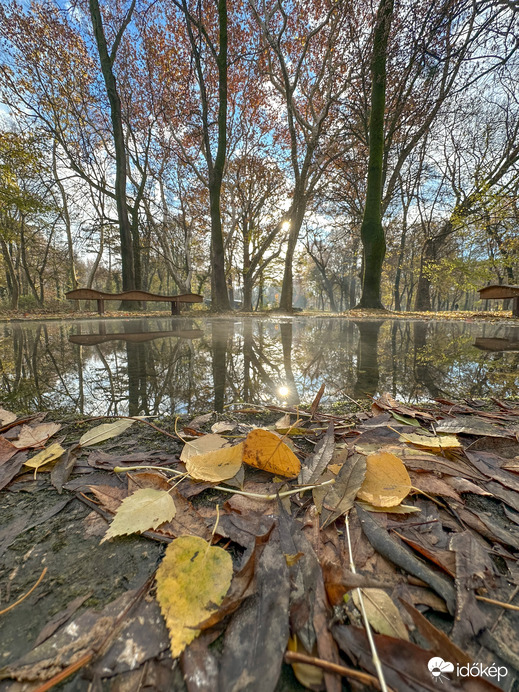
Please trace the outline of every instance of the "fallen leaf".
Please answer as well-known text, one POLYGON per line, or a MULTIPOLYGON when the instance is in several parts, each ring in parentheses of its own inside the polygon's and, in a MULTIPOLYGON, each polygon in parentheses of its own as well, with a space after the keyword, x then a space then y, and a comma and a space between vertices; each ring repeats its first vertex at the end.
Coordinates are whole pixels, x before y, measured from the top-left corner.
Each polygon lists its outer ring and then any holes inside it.
POLYGON ((186 462, 189 458, 219 449, 229 444, 228 440, 217 434, 208 434, 191 441, 187 442, 182 450, 180 457, 181 461, 186 462))
POLYGON ((316 484, 331 460, 335 449, 334 436, 334 425, 331 421, 326 433, 316 446, 314 452, 306 458, 304 465, 301 469, 298 478, 299 485, 316 484))
POLYGON ((168 492, 146 488, 137 491, 123 500, 101 543, 112 537, 145 531, 156 528, 162 524, 171 520, 175 515, 175 503, 168 492))
POLYGON ((323 529, 351 509, 354 500, 364 480, 366 471, 366 463, 365 456, 355 453, 347 458, 337 476, 333 485, 332 484, 323 499, 321 518, 321 529, 323 529))
MULTIPOLYGON (((360 590, 362 593, 365 611, 369 622, 376 632, 408 641, 409 637, 407 629, 401 617, 397 607, 390 597, 384 590, 376 588, 364 588, 360 590)), ((352 594, 353 601, 360 613, 361 609, 359 594, 359 590, 355 589, 352 594)))
POLYGON ((232 422, 225 421, 221 421, 216 423, 211 426, 211 432, 217 434, 227 432, 231 432, 235 429, 237 424, 232 422))
POLYGON ((404 416, 395 412, 396 411, 391 411, 391 415, 397 420, 402 423, 406 425, 410 425, 416 427, 420 427, 420 422, 414 418, 406 416, 404 416))
POLYGON ((457 416, 456 418, 443 420, 436 425, 436 432, 450 433, 452 434, 459 433, 477 436, 502 437, 514 438, 514 434, 505 428, 501 427, 479 417, 467 415, 468 416, 457 416))
POLYGON ((13 445, 19 449, 24 449, 41 446, 53 435, 61 428, 61 425, 56 423, 43 423, 32 427, 28 425, 23 425, 17 439, 12 442, 13 445))
POLYGON ((2 436, 0 436, 0 465, 6 462, 19 451, 13 444, 2 436))
POLYGON ((302 468, 299 460, 282 439, 272 432, 260 429, 255 429, 249 433, 244 443, 243 458, 243 462, 253 467, 286 477, 296 477, 302 468))
POLYGON ((400 435, 399 440, 403 442, 407 442, 426 449, 456 449, 462 447, 461 443, 459 441, 454 435, 436 436, 426 436, 426 435, 411 433, 413 434, 404 434, 400 435))
POLYGON ((35 477, 38 468, 59 458, 64 454, 65 450, 59 443, 54 443, 25 462, 25 466, 35 469, 35 477))
POLYGON ((0 406, 0 426, 4 426, 9 424, 13 422, 17 419, 17 415, 7 410, 0 406))
POLYGON ((178 657, 189 643, 194 640, 199 633, 198 625, 209 617, 221 604, 230 586, 233 573, 232 558, 224 549, 211 545, 203 539, 193 536, 183 536, 176 539, 167 547, 164 558, 157 572, 157 599, 166 622, 170 636, 172 658, 178 657))
POLYGON ((407 496, 411 489, 411 483, 409 475, 401 459, 393 454, 383 452, 369 455, 366 460, 366 475, 357 496, 359 499, 379 507, 392 507, 398 505, 407 496))
POLYGON ((276 429, 286 429, 290 428, 290 414, 284 414, 281 418, 277 420, 274 424, 276 429))
POLYGON ((401 504, 394 506, 388 507, 384 507, 376 506, 370 503, 362 501, 357 501, 357 504, 362 508, 370 512, 381 513, 402 514, 406 514, 417 513, 421 511, 420 508, 412 505, 405 505, 401 504))
POLYGON ((242 456, 244 443, 242 442, 236 445, 222 448, 189 457, 185 462, 188 474, 194 479, 215 482, 219 482, 234 477, 239 471, 242 466, 242 456))
POLYGON ((135 421, 127 419, 121 419, 111 423, 102 424, 93 428, 87 432, 83 434, 79 441, 79 445, 82 447, 88 447, 114 437, 122 433, 130 427, 135 421))
MULTIPOLYGON (((298 681, 307 689, 320 689, 322 685, 324 675, 322 669, 312 665, 298 662, 291 662, 291 666, 298 681)), ((289 638, 287 646, 288 651, 302 653, 308 656, 317 656, 317 645, 311 653, 307 651, 297 636, 298 635, 294 635, 289 638)))

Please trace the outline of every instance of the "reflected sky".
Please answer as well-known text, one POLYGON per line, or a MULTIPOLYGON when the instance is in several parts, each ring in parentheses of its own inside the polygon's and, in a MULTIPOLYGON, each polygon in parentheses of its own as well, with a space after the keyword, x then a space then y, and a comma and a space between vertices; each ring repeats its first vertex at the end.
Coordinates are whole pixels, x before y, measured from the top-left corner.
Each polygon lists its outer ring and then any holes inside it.
POLYGON ((193 319, 166 317, 162 318, 0 323, 0 402, 6 407, 21 411, 50 409, 94 415, 189 414, 211 410, 222 411, 227 404, 240 403, 310 404, 322 384, 326 385, 322 405, 367 398, 385 391, 408 403, 440 398, 510 397, 519 395, 519 327, 484 323, 395 320, 353 320, 333 318, 217 318, 193 319))

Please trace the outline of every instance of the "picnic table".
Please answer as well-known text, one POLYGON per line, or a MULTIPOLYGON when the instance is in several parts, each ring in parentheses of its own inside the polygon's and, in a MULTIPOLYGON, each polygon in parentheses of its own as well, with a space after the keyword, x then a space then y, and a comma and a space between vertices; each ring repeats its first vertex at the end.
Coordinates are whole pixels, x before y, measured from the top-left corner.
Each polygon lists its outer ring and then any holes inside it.
POLYGON ((120 293, 107 293, 99 291, 95 289, 83 288, 68 291, 65 295, 70 300, 96 300, 99 314, 104 314, 104 301, 121 301, 144 302, 150 301, 159 302, 171 302, 171 313, 174 315, 180 314, 180 303, 199 303, 203 302, 203 296, 198 294, 191 293, 169 296, 160 295, 140 290, 125 291, 120 293))
POLYGON ((490 299, 513 299, 513 304, 512 313, 514 317, 519 317, 519 286, 507 285, 490 285, 478 290, 481 299, 485 300, 490 299))

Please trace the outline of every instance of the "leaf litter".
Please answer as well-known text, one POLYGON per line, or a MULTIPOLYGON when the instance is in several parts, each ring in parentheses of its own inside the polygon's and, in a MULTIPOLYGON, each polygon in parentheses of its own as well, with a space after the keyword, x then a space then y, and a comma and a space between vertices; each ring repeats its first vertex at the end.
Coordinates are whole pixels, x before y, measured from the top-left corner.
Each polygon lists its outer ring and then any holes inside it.
MULTIPOLYGON (((53 487, 88 506, 100 523, 97 538, 115 551, 135 534, 166 547, 160 565, 149 563, 147 581, 99 610, 82 604, 92 593, 78 594, 57 618, 49 612, 48 626, 25 655, 11 658, 0 672, 0 687, 10 680, 42 691, 67 678, 79 680, 93 672, 114 690, 122 673, 157 689, 238 690, 324 689, 339 692, 344 681, 358 689, 433 690, 441 675, 442 690, 514 690, 519 676, 519 480, 519 407, 500 401, 496 410, 484 411, 473 403, 439 400, 427 409, 401 404, 386 393, 373 401, 371 410, 340 416, 318 412, 318 402, 307 411, 270 406, 271 424, 251 427, 251 411, 238 412, 219 422, 213 413, 197 417, 178 432, 176 421, 166 430, 144 419, 121 418, 92 426, 84 422, 79 439, 52 439, 65 425, 42 422, 42 416, 22 419, 0 408, 0 488, 5 493, 33 493, 53 487), (130 427, 152 426, 158 433, 162 448, 109 454, 130 427)), ((0 541, 6 551, 35 524, 16 520, 1 528, 0 541)), ((22 598, 45 603, 45 575, 22 598)), ((1 611, 15 612, 20 599, 2 593, 1 611)))

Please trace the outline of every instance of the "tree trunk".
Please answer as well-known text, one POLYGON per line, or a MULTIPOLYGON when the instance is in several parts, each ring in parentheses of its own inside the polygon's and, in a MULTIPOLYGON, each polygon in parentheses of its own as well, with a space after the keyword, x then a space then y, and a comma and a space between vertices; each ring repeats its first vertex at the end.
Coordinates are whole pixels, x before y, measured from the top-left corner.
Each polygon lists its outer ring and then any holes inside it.
POLYGON ((376 25, 373 39, 371 109, 369 128, 369 155, 366 200, 361 230, 361 238, 364 250, 364 265, 362 293, 358 308, 383 309, 381 298, 381 284, 382 266, 386 251, 385 235, 382 225, 382 212, 381 205, 383 182, 384 126, 384 118, 386 94, 386 63, 389 34, 393 12, 393 0, 380 0, 376 20, 376 25))
POLYGON ((6 268, 10 286, 11 300, 11 310, 18 310, 19 299, 20 295, 20 287, 18 279, 12 260, 8 245, 1 237, 0 240, 0 245, 6 268))
POLYGON ((280 310, 291 314, 293 306, 293 262, 296 246, 305 214, 307 201, 305 196, 296 192, 294 195, 294 201, 289 213, 290 230, 287 244, 280 302, 280 310))
POLYGON ((415 304, 414 309, 417 311, 432 311, 431 298, 430 281, 427 272, 428 263, 433 260, 435 252, 434 241, 433 239, 428 239, 425 244, 422 254, 420 266, 420 271, 416 293, 415 304))
MULTIPOLYGON (((100 60, 102 73, 110 106, 110 114, 112 125, 116 167, 115 184, 115 192, 121 244, 122 280, 124 291, 140 288, 136 284, 135 269, 134 246, 131 227, 128 214, 126 187, 127 183, 126 150, 122 119, 121 101, 118 93, 116 79, 113 69, 113 65, 120 39, 131 17, 135 4, 133 0, 124 22, 115 39, 111 54, 109 54, 98 0, 89 0, 90 14, 100 60)), ((130 304, 133 308, 136 304, 130 304)))

